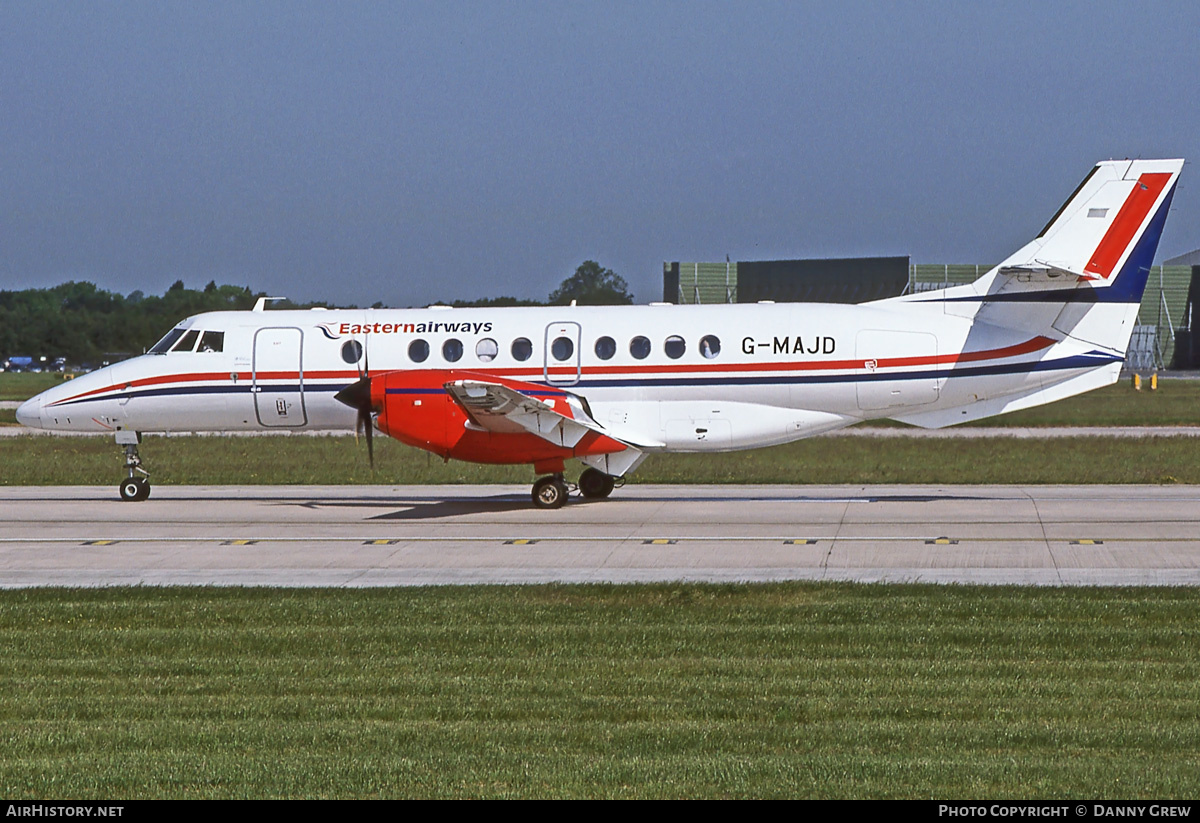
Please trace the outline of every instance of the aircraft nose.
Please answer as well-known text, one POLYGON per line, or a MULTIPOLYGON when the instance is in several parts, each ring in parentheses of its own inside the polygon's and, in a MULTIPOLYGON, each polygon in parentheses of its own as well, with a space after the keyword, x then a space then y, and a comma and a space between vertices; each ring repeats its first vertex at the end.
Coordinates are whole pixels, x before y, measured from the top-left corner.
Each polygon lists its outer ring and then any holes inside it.
POLYGON ((35 428, 42 428, 41 411, 41 402, 39 398, 35 397, 22 403, 16 410, 16 417, 18 422, 26 427, 35 428))

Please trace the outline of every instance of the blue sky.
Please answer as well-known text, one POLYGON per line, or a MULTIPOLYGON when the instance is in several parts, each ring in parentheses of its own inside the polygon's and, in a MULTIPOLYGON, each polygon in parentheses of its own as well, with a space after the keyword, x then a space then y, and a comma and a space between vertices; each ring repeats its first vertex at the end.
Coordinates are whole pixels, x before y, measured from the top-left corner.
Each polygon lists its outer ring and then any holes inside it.
MULTIPOLYGON (((1200 4, 1018 3, 273 3, 216 1, 205 3, 0 3, 0 289, 85 280, 122 292, 160 292, 178 278, 195 288, 215 279, 304 300, 412 306, 442 299, 508 295, 543 298, 584 259, 596 259, 625 277, 641 301, 659 298, 662 261, 908 254, 917 262, 994 262, 1032 237, 1097 159, 1140 156, 1200 157, 1200 4)), ((1200 181, 1186 166, 1159 253, 1161 259, 1200 247, 1200 181)))

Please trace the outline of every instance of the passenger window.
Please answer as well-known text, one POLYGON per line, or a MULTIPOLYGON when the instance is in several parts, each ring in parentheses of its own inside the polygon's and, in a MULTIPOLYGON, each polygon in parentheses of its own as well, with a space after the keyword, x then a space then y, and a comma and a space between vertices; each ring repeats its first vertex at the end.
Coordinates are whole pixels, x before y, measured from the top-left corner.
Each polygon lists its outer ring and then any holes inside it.
POLYGON ((491 362, 498 354, 498 344, 494 339, 488 338, 483 338, 476 344, 476 355, 481 362, 491 362))
POLYGON ((172 350, 175 352, 191 352, 194 348, 196 342, 199 335, 199 331, 194 329, 187 332, 172 350))
POLYGON ((344 361, 349 364, 357 363, 361 359, 363 352, 363 347, 357 340, 349 340, 344 343, 341 349, 341 356, 344 361))
POLYGON ((224 332, 218 331, 207 331, 203 334, 197 351, 218 353, 223 351, 223 346, 224 332))
POLYGON ((574 353, 574 343, 569 337, 557 337, 551 345, 551 351, 555 359, 559 361, 567 361, 574 353))
POLYGON ((522 337, 513 341, 511 348, 512 355, 516 361, 528 361, 532 354, 532 344, 530 340, 522 337))
POLYGON ((464 349, 461 341, 454 338, 450 338, 445 341, 442 347, 442 352, 446 361, 451 362, 456 362, 462 357, 464 349))
POLYGON ((417 363, 422 363, 429 357, 430 349, 428 342, 422 339, 415 339, 410 344, 408 348, 408 354, 411 361, 417 363))
POLYGON ((683 338, 676 335, 674 335, 667 338, 664 344, 664 350, 668 357, 672 359, 679 359, 685 352, 686 348, 686 344, 683 338))
POLYGON ((719 355, 721 348, 720 339, 714 335, 705 335, 700 342, 700 351, 703 357, 709 359, 713 359, 719 355))
POLYGON ((651 348, 651 343, 649 339, 643 336, 635 336, 630 343, 630 353, 636 359, 644 359, 650 354, 651 348))
POLYGON ((606 336, 602 336, 596 340, 595 347, 595 353, 598 358, 602 360, 609 360, 616 354, 616 344, 613 338, 606 336))

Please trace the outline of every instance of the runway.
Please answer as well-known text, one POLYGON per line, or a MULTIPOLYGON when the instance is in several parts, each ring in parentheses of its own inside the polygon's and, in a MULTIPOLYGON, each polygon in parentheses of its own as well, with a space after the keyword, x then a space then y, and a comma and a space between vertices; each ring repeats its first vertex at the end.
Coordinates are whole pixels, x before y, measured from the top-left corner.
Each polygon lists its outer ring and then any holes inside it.
POLYGON ((557 512, 533 509, 524 486, 234 487, 158 486, 145 503, 122 503, 110 487, 0 487, 0 587, 150 585, 385 586, 489 583, 832 580, 1053 585, 1200 585, 1200 486, 956 487, 910 486, 678 486, 630 485, 603 502, 575 500, 557 512))

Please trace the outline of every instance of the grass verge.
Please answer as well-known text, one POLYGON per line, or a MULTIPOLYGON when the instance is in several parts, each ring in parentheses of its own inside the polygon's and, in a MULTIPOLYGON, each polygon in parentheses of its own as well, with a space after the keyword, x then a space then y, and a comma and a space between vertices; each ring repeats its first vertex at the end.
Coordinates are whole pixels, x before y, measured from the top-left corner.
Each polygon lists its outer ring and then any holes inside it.
MULTIPOLYGON (((815 438, 775 448, 724 454, 692 455, 652 455, 630 478, 634 483, 765 483, 810 484, 924 483, 941 484, 1083 484, 1200 483, 1200 437, 1107 438, 1090 437, 1031 440, 1008 438, 924 440, 837 437, 815 438)), ((155 484, 407 484, 528 483, 534 478, 530 466, 488 466, 443 460, 386 438, 376 439, 376 471, 369 469, 363 444, 356 445, 353 437, 171 438, 147 437, 140 450, 155 484)), ((44 437, 0 438, 0 485, 104 485, 117 483, 123 475, 121 450, 106 438, 44 437)))
POLYGON ((800 584, 751 586, 684 585, 484 587, 367 590, 111 589, 0 591, 0 792, 9 799, 115 797, 701 797, 1153 798, 1197 796, 1200 782, 1200 592, 1195 589, 1058 589, 800 584))
POLYGON ((16 401, 25 400, 55 385, 62 383, 65 378, 62 374, 50 373, 11 373, 5 372, 0 374, 0 401, 16 401))

